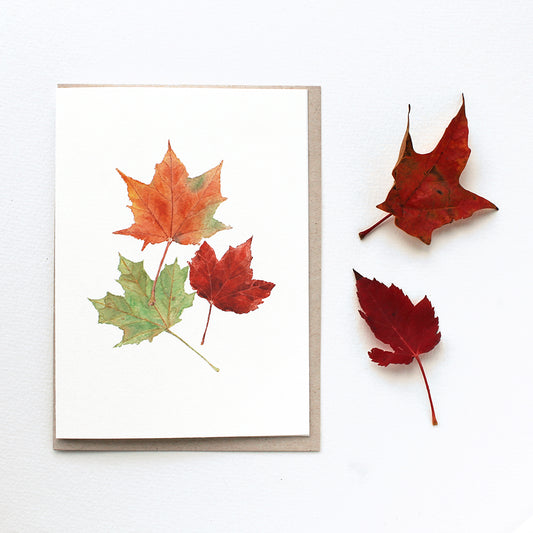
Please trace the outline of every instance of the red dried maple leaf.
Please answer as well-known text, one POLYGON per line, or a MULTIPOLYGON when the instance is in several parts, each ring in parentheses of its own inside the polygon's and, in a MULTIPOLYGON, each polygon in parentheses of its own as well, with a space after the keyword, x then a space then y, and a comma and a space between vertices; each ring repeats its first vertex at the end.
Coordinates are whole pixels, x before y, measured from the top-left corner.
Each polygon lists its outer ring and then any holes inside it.
POLYGON ((471 151, 468 145, 468 125, 465 113, 464 96, 462 105, 457 115, 453 118, 433 152, 422 154, 415 152, 409 131, 409 114, 406 132, 401 146, 399 158, 392 173, 395 183, 384 202, 376 207, 389 213, 382 220, 358 235, 363 238, 383 221, 394 214, 396 225, 409 234, 418 238, 428 245, 431 241, 431 235, 434 230, 455 220, 467 218, 477 211, 483 209, 498 209, 493 203, 463 188, 459 183, 459 177, 467 162, 471 151))
POLYGON ((221 230, 230 228, 213 217, 217 208, 226 198, 222 197, 220 191, 220 175, 222 163, 198 177, 190 178, 186 168, 176 156, 169 142, 167 151, 161 163, 155 165, 155 174, 149 185, 127 176, 117 169, 127 185, 128 194, 132 204, 130 208, 133 212, 135 221, 129 228, 115 231, 116 234, 129 235, 144 241, 142 250, 149 244, 168 242, 154 282, 150 302, 153 306, 156 283, 168 249, 172 242, 183 244, 198 244, 203 238, 207 238, 221 230))
POLYGON ((252 258, 251 251, 252 237, 245 242, 235 247, 230 247, 219 261, 212 247, 205 241, 189 263, 190 269, 190 283, 199 296, 209 301, 210 305, 207 321, 201 344, 204 343, 206 333, 213 305, 224 311, 231 311, 241 314, 255 310, 270 294, 275 284, 270 282, 253 279, 253 271, 250 266, 252 258))
POLYGON ((438 319, 429 300, 425 297, 415 305, 411 301, 395 284, 388 287, 379 281, 366 278, 354 270, 358 298, 362 309, 358 312, 367 323, 377 339, 390 346, 392 351, 374 348, 367 353, 371 359, 383 367, 392 364, 409 364, 415 359, 418 364, 425 382, 431 408, 433 425, 438 425, 427 379, 419 355, 430 351, 439 343, 441 335, 438 330, 438 319))

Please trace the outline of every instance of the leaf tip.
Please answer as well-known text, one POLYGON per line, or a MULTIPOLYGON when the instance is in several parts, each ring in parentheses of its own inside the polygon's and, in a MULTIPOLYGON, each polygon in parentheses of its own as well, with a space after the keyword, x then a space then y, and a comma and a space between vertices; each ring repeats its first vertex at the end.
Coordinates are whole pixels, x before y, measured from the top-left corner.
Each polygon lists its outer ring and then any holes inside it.
POLYGON ((364 277, 354 269, 352 269, 355 277, 356 281, 364 277))
MULTIPOLYGON (((461 106, 459 110, 458 114, 465 114, 465 100, 464 93, 461 93, 461 99, 462 101, 461 106)), ((465 117, 466 119, 466 116, 465 117)))
POLYGON ((424 244, 429 245, 431 244, 432 236, 432 232, 429 232, 429 235, 427 232, 419 235, 416 235, 418 239, 424 243, 424 244))
POLYGON ((127 183, 127 176, 121 171, 117 168, 116 169, 116 170, 125 182, 127 183))
POLYGON ((127 261, 128 261, 119 251, 119 261, 118 268, 120 272, 122 272, 120 269, 121 266, 123 265, 127 265, 127 261))

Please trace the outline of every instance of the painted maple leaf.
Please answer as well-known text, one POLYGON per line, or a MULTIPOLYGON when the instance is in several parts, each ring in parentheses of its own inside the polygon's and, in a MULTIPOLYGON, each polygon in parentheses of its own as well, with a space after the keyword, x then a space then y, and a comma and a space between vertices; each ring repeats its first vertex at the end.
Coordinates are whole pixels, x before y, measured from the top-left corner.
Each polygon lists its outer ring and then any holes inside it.
POLYGON ((468 126, 465 110, 464 96, 462 106, 445 131, 441 139, 433 151, 423 154, 415 152, 409 130, 409 117, 397 164, 392 172, 395 183, 384 202, 376 207, 389 213, 377 223, 358 235, 363 238, 376 227, 391 216, 395 216, 395 224, 401 229, 430 245, 432 232, 436 229, 455 220, 467 218, 477 211, 483 209, 498 209, 492 202, 463 188, 459 182, 459 178, 467 162, 471 151, 468 145, 468 126))
POLYGON ((169 328, 181 321, 180 316, 185 309, 193 305, 194 293, 185 293, 184 284, 188 275, 188 267, 180 268, 176 260, 171 264, 166 265, 160 276, 160 281, 155 291, 158 301, 153 305, 149 305, 148 300, 154 284, 144 269, 143 262, 133 262, 120 255, 118 269, 121 273, 118 282, 124 290, 124 296, 108 293, 101 299, 89 299, 98 312, 99 322, 116 326, 123 331, 123 337, 116 347, 128 344, 138 344, 145 340, 152 341, 155 336, 165 332, 177 338, 202 358, 214 369, 218 371, 203 355, 198 352, 183 339, 169 328))
MULTIPOLYGON (((222 163, 201 175, 191 179, 184 165, 176 156, 169 142, 167 151, 161 163, 156 164, 153 178, 150 184, 138 181, 117 170, 126 183, 135 222, 128 228, 116 231, 115 234, 129 235, 144 241, 142 247, 143 251, 148 244, 167 243, 155 280, 154 289, 168 249, 172 242, 183 244, 197 244, 202 240, 230 227, 215 219, 214 214, 218 207, 226 198, 220 194, 220 178, 222 163)), ((153 305, 155 296, 153 291, 150 297, 150 304, 153 305)))
POLYGON ((236 247, 230 247, 219 261, 213 249, 208 243, 204 242, 190 262, 190 283, 199 296, 207 300, 210 304, 207 321, 201 344, 204 343, 213 305, 222 310, 243 314, 255 310, 270 294, 276 284, 266 281, 253 279, 253 271, 250 266, 252 258, 251 249, 252 237, 236 247))

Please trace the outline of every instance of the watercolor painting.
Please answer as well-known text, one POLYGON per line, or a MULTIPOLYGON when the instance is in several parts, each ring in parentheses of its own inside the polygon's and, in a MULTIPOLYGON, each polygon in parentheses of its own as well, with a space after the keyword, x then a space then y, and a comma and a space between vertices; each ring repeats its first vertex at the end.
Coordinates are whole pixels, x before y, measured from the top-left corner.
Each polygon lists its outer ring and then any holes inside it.
POLYGON ((56 437, 60 439, 171 439, 278 436, 308 436, 310 429, 310 338, 308 89, 155 87, 68 87, 57 89, 55 300, 56 437))
MULTIPOLYGON (((154 177, 149 185, 134 179, 117 170, 127 186, 134 222, 129 228, 113 232, 122 235, 127 235, 143 241, 142 250, 149 244, 167 243, 153 281, 146 272, 142 262, 133 262, 120 255, 119 269, 121 274, 118 280, 124 291, 124 297, 109 293, 103 298, 90 300, 98 312, 98 322, 122 328, 123 338, 115 347, 152 340, 158 333, 166 332, 174 336, 208 363, 216 372, 220 371, 185 340, 169 328, 179 322, 184 309, 192 307, 195 293, 186 294, 184 286, 189 274, 189 267, 180 268, 176 259, 173 264, 163 265, 171 244, 194 245, 222 230, 232 229, 213 217, 218 206, 227 199, 220 193, 220 180, 222 163, 198 177, 189 178, 186 168, 174 152, 169 141, 167 151, 161 163, 156 164, 154 177)), ((243 314, 255 310, 272 291, 274 283, 253 279, 251 247, 252 237, 236 248, 230 246, 219 262, 213 249, 205 240, 190 262, 190 284, 195 291, 210 303, 207 321, 200 344, 204 344, 213 304, 220 310, 243 314)))

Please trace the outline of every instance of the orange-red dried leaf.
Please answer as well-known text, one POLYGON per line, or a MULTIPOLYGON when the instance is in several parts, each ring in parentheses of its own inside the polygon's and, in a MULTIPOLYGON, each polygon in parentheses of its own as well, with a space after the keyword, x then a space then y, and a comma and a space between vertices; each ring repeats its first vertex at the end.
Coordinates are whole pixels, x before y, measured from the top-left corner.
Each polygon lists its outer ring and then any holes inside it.
POLYGON ((222 197, 220 191, 220 175, 222 163, 198 177, 189 178, 186 168, 176 156, 169 143, 167 151, 162 162, 156 165, 154 177, 149 185, 127 176, 117 169, 126 183, 135 222, 129 228, 113 232, 117 234, 129 235, 144 241, 143 249, 149 244, 174 241, 183 244, 198 244, 201 240, 229 227, 213 218, 215 211, 226 198, 222 197))
MULTIPOLYGON (((432 232, 436 229, 455 220, 467 218, 477 211, 483 209, 498 209, 493 203, 467 190, 460 185, 459 178, 467 162, 471 151, 468 145, 468 126, 465 110, 465 103, 463 98, 462 106, 445 131, 441 139, 433 151, 425 154, 419 154, 414 150, 409 130, 409 117, 397 164, 392 172, 395 183, 384 202, 376 207, 395 216, 395 222, 398 227, 430 245, 432 232)), ((362 231, 361 237, 367 233, 362 231)))

